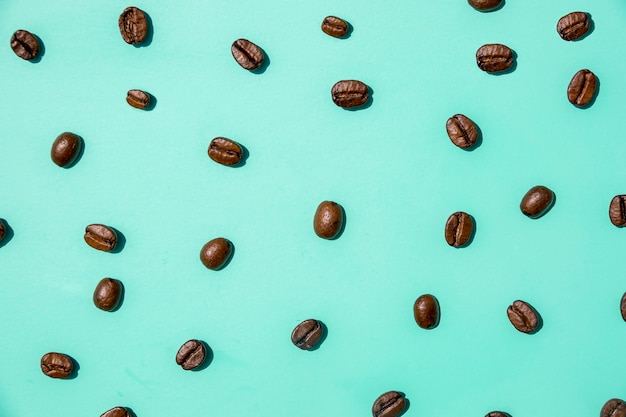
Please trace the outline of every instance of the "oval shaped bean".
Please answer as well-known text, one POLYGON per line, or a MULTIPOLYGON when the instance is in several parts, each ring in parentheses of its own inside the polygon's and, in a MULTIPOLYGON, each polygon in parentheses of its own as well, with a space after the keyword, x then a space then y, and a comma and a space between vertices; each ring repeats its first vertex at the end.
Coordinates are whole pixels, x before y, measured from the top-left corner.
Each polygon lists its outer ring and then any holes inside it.
POLYGON ((313 225, 315 233, 320 237, 326 239, 333 239, 338 237, 344 222, 344 217, 343 208, 338 203, 330 201, 323 201, 317 208, 314 218, 313 225))

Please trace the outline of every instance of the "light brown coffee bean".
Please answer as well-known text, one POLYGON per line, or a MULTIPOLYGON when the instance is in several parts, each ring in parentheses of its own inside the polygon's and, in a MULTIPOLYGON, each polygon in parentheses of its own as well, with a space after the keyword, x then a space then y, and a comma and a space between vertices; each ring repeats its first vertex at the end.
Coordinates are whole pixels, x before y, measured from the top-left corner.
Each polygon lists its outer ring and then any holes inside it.
POLYGON ((499 7, 501 5, 502 1, 503 0, 468 0, 468 2, 474 9, 485 12, 485 11, 489 11, 499 7))
POLYGON ((117 244, 117 235, 114 229, 101 224, 92 224, 88 226, 87 225, 84 237, 85 242, 90 246, 95 249, 107 252, 114 250, 117 244))
POLYGON ((241 162, 243 151, 239 144, 229 139, 221 137, 216 137, 211 142, 208 149, 208 156, 214 161, 220 164, 228 166, 233 166, 238 164, 241 162))
POLYGON ((478 131, 476 126, 473 121, 463 114, 457 114, 448 119, 446 125, 446 129, 449 137, 452 143, 461 148, 469 148, 476 143, 478 136, 478 131))
POLYGON ((12 36, 10 41, 10 45, 15 54, 19 57, 25 60, 31 60, 35 58, 39 55, 39 43, 36 37, 31 33, 25 30, 17 30, 12 36))
POLYGON ((57 165, 61 167, 66 167, 72 164, 80 153, 82 148, 82 139, 76 134, 69 132, 64 132, 58 136, 52 144, 51 153, 51 160, 57 165))
POLYGON ((93 301, 96 307, 102 310, 109 311, 115 310, 121 300, 123 290, 123 286, 120 281, 110 278, 103 278, 98 284, 93 295, 93 301))
POLYGON ((127 7, 118 18, 118 24, 121 35, 124 41, 129 44, 139 44, 145 40, 149 30, 149 25, 145 13, 140 9, 136 7, 127 7))
POLYGON ((72 374, 73 368, 72 360, 67 355, 55 352, 49 352, 42 356, 40 363, 41 369, 44 374, 52 378, 58 378, 63 379, 67 378, 72 374))
POLYGON ((239 65, 245 69, 250 70, 254 70, 260 67, 264 61, 264 55, 262 50, 255 44, 245 39, 238 39, 231 45, 231 53, 239 65))
POLYGON ((520 204, 520 209, 523 214, 533 219, 536 219, 544 215, 552 206, 554 199, 554 194, 551 190, 544 186, 539 185, 531 188, 524 196, 520 204))
POLYGON ((486 44, 479 48, 476 53, 476 61, 479 68, 484 71, 491 73, 506 71, 512 67, 513 63, 513 51, 507 46, 500 44, 486 44))
POLYGON ((572 12, 562 17, 557 24, 557 31, 561 38, 567 41, 570 41, 578 39, 587 33, 590 27, 590 20, 586 12, 572 12))
POLYGON ((438 325, 440 317, 440 310, 438 301, 433 295, 425 294, 417 298, 414 304, 413 310, 414 312, 414 318, 419 327, 426 329, 430 329, 434 328, 438 325))
POLYGON ((378 397, 375 401, 372 408, 372 413, 373 417, 395 417, 401 414, 405 406, 405 399, 402 393, 394 391, 389 391, 378 397))
POLYGON ((359 107, 365 105, 369 100, 369 87, 364 83, 357 80, 343 80, 334 84, 331 90, 331 96, 334 103, 339 107, 348 108, 359 107))
POLYGON ((344 221, 344 217, 343 208, 337 203, 330 201, 323 201, 318 207, 314 216, 313 227, 316 234, 320 237, 326 239, 333 239, 337 237, 342 228, 344 221))
POLYGON ((232 243, 228 240, 224 238, 215 238, 204 245, 200 252, 200 259, 206 268, 213 270, 219 270, 224 267, 232 255, 232 243))
POLYGON ((610 201, 609 212, 609 217, 612 224, 618 227, 622 227, 626 225, 626 195, 617 195, 610 201))
POLYGON ((449 216, 445 226, 444 233, 446 241, 450 246, 461 247, 468 243, 472 235, 474 226, 472 217, 468 214, 464 212, 456 212, 449 216))
POLYGON ((507 316, 514 327, 519 331, 525 333, 531 333, 538 329, 539 319, 535 310, 527 303, 521 300, 517 300, 507 308, 507 316))
POLYGON ((583 107, 589 104, 596 94, 596 77, 594 73, 587 69, 582 69, 574 75, 568 86, 567 92, 568 100, 574 105, 578 107, 583 107))
POLYGON ((327 16, 323 21, 321 27, 322 31, 330 36, 337 38, 341 38, 347 35, 348 28, 348 24, 343 20, 337 17, 333 16, 327 16))
POLYGON ((142 90, 133 89, 128 91, 126 99, 127 103, 131 106, 138 109, 146 109, 150 104, 150 95, 142 90))
POLYGON ((118 406, 111 409, 102 414, 100 417, 131 417, 131 415, 128 410, 124 407, 122 407, 118 406))
POLYGON ((323 327, 320 322, 314 319, 309 319, 302 322, 293 329, 291 336, 291 340, 294 345, 303 350, 308 350, 314 348, 323 336, 323 327))

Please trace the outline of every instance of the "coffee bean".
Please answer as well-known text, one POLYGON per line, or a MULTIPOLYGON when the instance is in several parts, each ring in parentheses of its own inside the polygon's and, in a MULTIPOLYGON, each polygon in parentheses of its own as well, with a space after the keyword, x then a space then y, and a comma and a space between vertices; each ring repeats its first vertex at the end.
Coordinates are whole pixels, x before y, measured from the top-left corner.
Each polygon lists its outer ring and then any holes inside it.
POLYGON ((621 299, 620 305, 620 309, 621 315, 624 321, 626 321, 626 294, 625 292, 621 299))
POLYGON ((309 319, 302 322, 294 328, 291 335, 291 339, 294 345, 303 350, 308 350, 313 348, 319 342, 323 335, 323 328, 320 322, 314 319, 309 319))
POLYGON ((609 212, 609 216, 611 223, 618 227, 626 226, 626 195, 617 195, 610 201, 609 212))
POLYGON ((120 302, 123 291, 123 287, 121 282, 117 280, 109 278, 103 278, 98 284, 93 295, 93 301, 96 307, 105 311, 110 311, 115 309, 120 302))
POLYGON ((456 212, 449 216, 445 226, 444 233, 446 241, 450 246, 460 247, 468 243, 473 231, 473 220, 471 216, 464 212, 456 212))
POLYGON ((48 352, 41 358, 40 365, 43 373, 52 378, 68 378, 72 374, 73 366, 72 360, 66 355, 54 352, 48 352))
POLYGON ((562 17, 557 24, 557 31, 561 38, 567 41, 576 40, 589 31, 590 23, 588 15, 584 12, 572 12, 562 17))
POLYGON ((264 60, 264 55, 262 50, 255 44, 245 39, 238 39, 231 45, 231 53, 239 65, 245 69, 252 70, 259 68, 262 64, 264 60))
POLYGON ((602 408, 600 413, 600 417, 626 417, 626 404, 623 400, 614 398, 606 402, 602 408))
POLYGON ((127 44, 138 44, 144 41, 148 33, 148 21, 143 11, 136 7, 127 7, 118 18, 118 24, 122 38, 127 44))
POLYGON ((221 137, 216 137, 211 142, 208 149, 208 154, 211 159, 216 162, 223 165, 230 166, 240 164, 243 153, 241 146, 237 143, 229 139, 221 137))
POLYGON ((524 196, 520 204, 520 208, 523 214, 531 218, 536 219, 545 214, 551 207, 554 198, 554 194, 551 190, 544 186, 534 186, 524 196))
POLYGON ((176 356, 176 363, 181 366, 185 370, 191 370, 200 366, 206 358, 206 350, 204 345, 200 340, 193 339, 184 343, 180 348, 176 356))
POLYGON ((492 73, 508 70, 513 64, 513 51, 508 47, 501 44, 486 44, 479 48, 476 53, 476 61, 479 68, 484 71, 492 73))
POLYGON ((337 237, 342 228, 344 220, 344 215, 342 207, 337 203, 330 201, 324 201, 319 204, 314 217, 313 226, 315 233, 320 237, 326 239, 333 239, 337 237))
POLYGON ((468 148, 472 146, 476 143, 478 136, 478 131, 474 122, 463 114, 457 114, 448 119, 446 126, 447 133, 451 141, 457 146, 461 148, 468 148))
POLYGON ((489 413, 484 417, 512 417, 507 413, 499 411, 494 411, 489 413))
POLYGON ((150 95, 144 91, 134 89, 136 90, 129 90, 127 93, 126 102, 131 106, 138 109, 146 109, 150 104, 150 95))
POLYGON ((594 73, 587 69, 582 69, 574 75, 568 86, 567 92, 568 100, 574 105, 578 107, 583 107, 590 103, 596 92, 596 77, 594 73))
POLYGON ((419 296, 414 304, 413 310, 414 312, 414 318, 419 327, 426 329, 432 329, 438 325, 440 316, 440 310, 438 302, 436 298, 429 294, 419 296))
POLYGON ((343 80, 334 84, 331 90, 332 99, 335 104, 340 107, 347 108, 357 107, 365 105, 369 99, 369 87, 364 83, 357 80, 343 80))
POLYGON ((517 299, 507 310, 507 315, 510 321, 517 330, 524 333, 531 333, 537 329, 539 321, 536 311, 531 306, 525 302, 517 299))
POLYGON ((219 270, 225 265, 232 255, 232 243, 228 240, 224 238, 215 238, 204 245, 200 252, 200 259, 206 268, 213 270, 219 270))
POLYGON ((333 37, 340 38, 344 37, 347 33, 348 29, 348 24, 343 20, 337 17, 333 16, 327 16, 323 21, 321 27, 322 31, 327 34, 333 37))
POLYGON ((31 60, 37 57, 39 53, 39 43, 36 37, 31 33, 25 30, 17 30, 12 36, 10 40, 10 44, 12 49, 17 56, 25 60, 31 60))
POLYGON ((82 139, 76 134, 69 132, 64 132, 57 137, 53 143, 51 150, 51 160, 57 165, 61 167, 66 167, 72 164, 80 153, 82 146, 82 139))
POLYGON ((7 227, 4 221, 5 220, 0 219, 0 240, 1 242, 4 237, 5 236, 7 227))
POLYGON ((115 407, 111 409, 102 414, 100 417, 131 417, 131 415, 128 410, 124 407, 115 407))
POLYGON ((109 252, 116 248, 117 241, 117 234, 112 228, 99 224, 92 224, 86 227, 86 231, 84 237, 85 242, 90 246, 95 249, 107 252, 109 252))
POLYGON ((482 11, 487 11, 492 10, 500 6, 502 1, 503 0, 468 0, 468 2, 471 6, 477 10, 482 11))
POLYGON ((391 391, 383 394, 377 398, 373 405, 372 410, 373 417, 396 417, 403 412, 405 405, 405 400, 403 394, 395 391, 391 391))

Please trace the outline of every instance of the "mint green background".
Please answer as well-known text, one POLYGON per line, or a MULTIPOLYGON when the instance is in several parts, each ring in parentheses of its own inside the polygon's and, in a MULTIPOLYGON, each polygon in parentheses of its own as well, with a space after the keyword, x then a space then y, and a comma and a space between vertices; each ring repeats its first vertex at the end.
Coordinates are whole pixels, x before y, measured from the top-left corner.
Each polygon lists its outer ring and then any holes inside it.
POLYGON ((149 13, 155 30, 151 45, 137 48, 122 42, 116 18, 129 4, 121 1, 3 0, 0 4, 0 139, 0 214, 14 230, 14 237, 0 249, 0 416, 96 416, 116 405, 130 406, 138 417, 179 415, 262 416, 368 416, 375 397, 388 390, 402 390, 411 402, 405 416, 482 415, 499 408, 514 416, 596 416, 607 399, 626 396, 626 326, 619 313, 619 301, 626 288, 623 271, 625 231, 611 225, 606 212, 612 196, 626 192, 625 148, 623 135, 626 3, 617 0, 571 1, 509 0, 498 12, 478 13, 463 0, 368 2, 354 0, 297 2, 260 0, 171 2, 147 0, 134 4, 149 13), (494 42, 508 44, 518 55, 516 71, 496 77, 478 70, 473 57, 478 46, 494 42), (312 232, 312 218, 318 203, 334 199, 346 209, 347 226, 339 240, 323 241, 312 232), (374 89, 370 108, 349 112, 333 105, 330 87, 340 79, 360 79, 374 89), (458 149, 446 138, 445 121, 456 112, 470 116, 483 132, 483 144, 471 153, 458 149), (566 101, 566 88, 572 76, 583 67, 594 71, 602 84, 595 104, 579 110, 566 101), (69 130, 85 138, 85 154, 73 168, 61 170, 48 157, 55 136, 69 130), (205 154, 211 138, 225 136, 244 144, 251 153, 245 166, 234 169, 216 164, 205 154), (122 231, 127 241, 121 253, 109 254, 90 249, 83 240, 84 227, 91 223, 105 223, 122 231), (264 48, 271 61, 264 74, 253 74, 240 68, 230 54, 230 43, 243 36, 264 48), (212 363, 200 372, 185 372, 173 361, 179 346, 191 337, 205 340, 215 353, 212 363), (476 236, 467 248, 451 249, 442 237, 446 217, 460 209, 475 216, 476 236), (517 298, 528 301, 543 315, 544 329, 531 336, 517 332, 506 319, 506 307, 517 298), (321 319, 329 329, 327 338, 316 352, 300 351, 289 342, 292 328, 307 317, 321 319), (231 263, 220 272, 206 270, 197 257, 202 244, 220 235, 229 238, 237 249, 231 263), (564 42, 554 30, 559 17, 577 9, 591 13, 596 30, 580 42, 564 42), (545 217, 531 221, 517 207, 526 190, 541 183, 555 191, 557 203, 545 217), (120 310, 109 314, 95 308, 90 297, 103 276, 122 280, 127 294, 120 310), (66 352, 81 364, 73 380, 53 380, 40 373, 39 358, 48 351, 66 352), (36 64, 17 59, 7 43, 16 29, 27 29, 43 39, 46 54, 36 64), (434 293, 441 303, 442 319, 436 330, 424 331, 413 322, 412 303, 423 293, 434 293), (318 26, 326 15, 341 16, 355 27, 350 38, 338 40, 323 34, 318 26), (146 89, 159 100, 152 112, 138 111, 124 102, 127 89, 146 89))

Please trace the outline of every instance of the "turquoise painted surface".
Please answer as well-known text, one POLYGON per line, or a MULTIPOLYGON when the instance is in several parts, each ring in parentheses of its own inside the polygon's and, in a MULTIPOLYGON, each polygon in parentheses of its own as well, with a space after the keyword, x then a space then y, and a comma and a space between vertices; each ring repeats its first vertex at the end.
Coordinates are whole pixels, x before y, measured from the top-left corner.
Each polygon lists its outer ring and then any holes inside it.
POLYGON ((515 417, 547 415, 595 416, 608 398, 626 397, 625 324, 619 314, 619 301, 626 288, 622 270, 625 233, 608 222, 609 199, 626 191, 625 149, 619 128, 623 110, 626 45, 623 40, 626 5, 617 1, 512 1, 494 13, 478 13, 461 0, 374 2, 200 1, 135 3, 150 15, 155 31, 150 45, 138 48, 123 43, 117 28, 117 17, 128 4, 117 0, 106 2, 6 0, 0 4, 0 69, 1 216, 15 233, 0 249, 1 416, 99 415, 116 404, 131 407, 138 417, 175 415, 369 415, 374 398, 387 390, 402 390, 411 402, 405 416, 482 415, 499 408, 515 417), (341 203, 347 214, 346 232, 336 241, 324 241, 313 234, 312 219, 318 203, 327 199, 341 203), (358 111, 344 111, 331 103, 330 88, 337 80, 354 78, 366 82, 374 90, 372 106, 358 111), (477 47, 494 42, 507 44, 518 54, 516 71, 499 76, 482 73, 473 62, 477 47), (453 147, 445 133, 445 120, 462 112, 479 124, 484 143, 471 153, 453 147), (572 75, 583 67, 594 71, 602 84, 596 102, 582 111, 568 103, 565 92, 572 75), (474 241, 465 249, 452 249, 443 240, 444 220, 457 209, 473 214, 478 226, 474 241), (211 138, 224 135, 243 144, 251 153, 244 167, 233 169, 213 163, 205 153, 211 138), (69 130, 85 138, 85 154, 72 169, 57 168, 48 157, 55 136, 69 130), (90 249, 81 238, 86 224, 105 223, 122 231, 127 242, 119 254, 107 254, 90 249), (185 372, 173 362, 178 347, 191 337, 205 340, 215 353, 211 365, 199 372, 185 372), (271 62, 263 74, 252 74, 237 66, 230 53, 230 43, 243 36, 264 48, 271 62), (515 331, 506 318, 506 307, 517 298, 530 302, 543 316, 544 328, 532 337, 515 331), (197 257, 202 244, 219 235, 229 238, 237 249, 231 263, 219 273, 205 269, 197 257), (557 203, 545 217, 534 221, 522 216, 517 205, 526 191, 539 183, 555 191, 557 203), (322 319, 330 332, 315 352, 298 351, 289 340, 292 328, 306 318, 322 319), (574 10, 589 11, 596 26, 582 41, 566 43, 554 31, 558 18, 574 10), (75 380, 53 380, 40 373, 39 358, 49 350, 71 354, 81 367, 75 380), (125 300, 118 312, 104 313, 90 301, 97 282, 107 276, 124 282, 125 300), (22 27, 40 36, 46 52, 37 64, 19 60, 7 45, 12 33, 22 27), (412 302, 424 292, 436 295, 443 311, 440 326, 430 332, 418 328, 412 318, 412 302), (326 15, 339 15, 355 27, 349 39, 336 40, 318 28, 326 15), (153 111, 141 112, 124 103, 127 89, 145 89, 158 99, 153 111))

